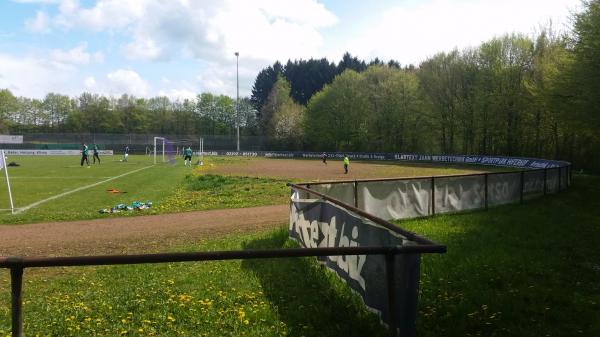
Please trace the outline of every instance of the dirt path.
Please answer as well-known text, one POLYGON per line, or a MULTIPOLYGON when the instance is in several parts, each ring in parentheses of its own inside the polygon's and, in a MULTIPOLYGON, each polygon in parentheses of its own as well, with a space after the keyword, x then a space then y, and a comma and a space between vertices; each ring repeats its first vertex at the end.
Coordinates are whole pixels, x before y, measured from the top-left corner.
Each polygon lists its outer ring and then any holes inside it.
POLYGON ((165 247, 236 233, 246 233, 276 227, 288 222, 289 205, 276 205, 250 208, 201 211, 171 214, 62 222, 57 222, 12 226, 0 225, 0 256, 64 256, 156 252, 165 251, 165 247))
POLYGON ((344 175, 343 165, 340 160, 329 160, 327 166, 318 160, 282 159, 250 158, 235 158, 235 164, 220 164, 205 166, 202 170, 207 173, 240 176, 274 177, 292 180, 315 181, 348 180, 400 177, 428 176, 435 175, 472 173, 482 173, 481 167, 474 167, 451 165, 440 166, 424 163, 414 163, 376 162, 369 162, 351 161, 349 173, 344 175))
MULTIPOLYGON (((57 222, 7 226, 0 224, 0 256, 20 255, 25 256, 67 256, 154 252, 165 251, 169 247, 233 233, 245 233, 274 227, 288 223, 288 205, 279 205, 241 209, 229 209, 148 216, 128 217, 62 222, 57 222)), ((308 181, 323 180, 350 180, 354 179, 448 174, 472 172, 479 172, 478 168, 456 167, 447 167, 443 169, 434 165, 404 163, 400 165, 386 162, 376 163, 352 162, 349 174, 344 174, 341 161, 332 159, 326 166, 320 160, 300 160, 284 159, 272 160, 261 158, 236 158, 234 162, 207 166, 202 169, 207 173, 245 176, 276 177, 288 179, 303 179, 308 181)))

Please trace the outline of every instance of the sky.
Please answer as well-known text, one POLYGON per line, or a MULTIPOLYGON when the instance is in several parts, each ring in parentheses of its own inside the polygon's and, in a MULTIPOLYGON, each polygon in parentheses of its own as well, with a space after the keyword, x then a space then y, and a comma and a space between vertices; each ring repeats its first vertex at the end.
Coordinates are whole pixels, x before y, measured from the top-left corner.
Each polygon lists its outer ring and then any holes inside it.
POLYGON ((376 58, 386 61, 393 59, 404 65, 418 64, 437 53, 474 47, 494 37, 512 33, 522 33, 531 36, 550 23, 555 30, 569 31, 572 14, 581 11, 580 0, 296 0, 41 0, 0 0, 0 89, 7 88, 16 96, 42 98, 50 92, 76 96, 84 92, 115 96, 125 93, 141 97, 164 95, 174 99, 194 98, 198 93, 207 92, 235 97, 238 76, 240 97, 249 96, 258 72, 278 60, 283 63, 290 59, 326 58, 337 63, 346 51, 366 61, 376 58))

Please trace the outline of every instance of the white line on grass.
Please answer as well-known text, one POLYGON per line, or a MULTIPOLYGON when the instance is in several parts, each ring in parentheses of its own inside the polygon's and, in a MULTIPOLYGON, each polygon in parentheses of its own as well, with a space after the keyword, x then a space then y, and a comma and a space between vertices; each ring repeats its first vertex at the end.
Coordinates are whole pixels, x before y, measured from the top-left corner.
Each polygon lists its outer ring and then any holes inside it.
POLYGON ((18 214, 28 210, 41 204, 67 195, 99 185, 106 182, 111 181, 136 172, 152 167, 154 165, 151 165, 132 171, 110 178, 93 184, 77 188, 42 200, 36 202, 21 208, 16 209, 14 214, 18 214))
POLYGON ((47 179, 51 180, 62 179, 88 179, 109 178, 113 178, 109 176, 11 176, 10 178, 11 180, 18 179, 47 179))

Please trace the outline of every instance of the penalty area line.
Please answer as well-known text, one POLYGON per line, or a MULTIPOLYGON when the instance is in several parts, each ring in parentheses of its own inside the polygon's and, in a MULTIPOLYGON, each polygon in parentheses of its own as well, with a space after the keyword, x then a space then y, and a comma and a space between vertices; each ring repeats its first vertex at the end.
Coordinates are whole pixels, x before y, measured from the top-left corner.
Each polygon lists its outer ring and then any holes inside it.
POLYGON ((33 203, 21 208, 15 208, 14 214, 19 214, 39 205, 46 202, 63 197, 64 196, 81 191, 86 189, 91 188, 104 183, 110 181, 135 173, 148 168, 153 167, 153 165, 151 165, 122 174, 102 181, 93 184, 80 187, 73 190, 68 191, 33 203))

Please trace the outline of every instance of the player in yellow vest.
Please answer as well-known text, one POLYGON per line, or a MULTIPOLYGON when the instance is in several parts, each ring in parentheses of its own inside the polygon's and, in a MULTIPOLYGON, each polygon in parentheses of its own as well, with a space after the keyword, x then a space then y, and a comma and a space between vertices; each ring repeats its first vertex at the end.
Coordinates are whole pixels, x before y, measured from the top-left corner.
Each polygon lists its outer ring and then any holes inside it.
POLYGON ((345 153, 343 161, 345 174, 349 173, 348 172, 349 166, 349 159, 347 155, 345 153))

